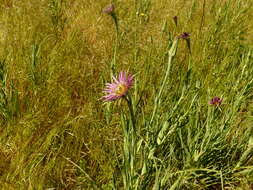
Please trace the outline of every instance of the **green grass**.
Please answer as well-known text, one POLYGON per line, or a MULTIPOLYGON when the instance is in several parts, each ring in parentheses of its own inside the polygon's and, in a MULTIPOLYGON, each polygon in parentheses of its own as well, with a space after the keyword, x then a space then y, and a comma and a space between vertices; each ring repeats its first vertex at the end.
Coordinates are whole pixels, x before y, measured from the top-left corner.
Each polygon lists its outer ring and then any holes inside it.
POLYGON ((253 42, 252 38, 253 26, 252 18, 253 4, 252 0, 215 0, 211 1, 183 0, 170 1, 164 0, 135 0, 125 1, 115 0, 115 13, 118 20, 118 31, 115 30, 115 23, 111 16, 102 13, 102 9, 110 2, 105 0, 68 1, 64 0, 34 0, 26 1, 0 0, 0 7, 0 189, 6 190, 83 189, 142 189, 161 190, 197 189, 245 190, 253 188, 253 77, 253 42), (129 112, 128 106, 124 99, 105 104, 101 100, 105 83, 110 82, 112 74, 117 75, 122 69, 135 75, 134 87, 129 92, 132 102, 133 116, 129 112), (207 104, 215 95, 223 98, 222 104, 218 107, 207 104), (176 38, 185 31, 190 33, 190 50, 185 40, 176 38), (173 16, 178 16, 178 25, 174 23, 173 16))

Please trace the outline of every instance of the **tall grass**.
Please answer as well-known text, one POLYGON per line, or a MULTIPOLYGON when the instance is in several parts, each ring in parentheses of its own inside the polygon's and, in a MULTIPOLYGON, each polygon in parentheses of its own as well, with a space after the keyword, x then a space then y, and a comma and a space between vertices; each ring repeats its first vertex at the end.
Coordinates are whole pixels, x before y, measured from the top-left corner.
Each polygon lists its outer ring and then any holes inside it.
POLYGON ((22 1, 2 0, 0 4, 0 174, 0 189, 170 189, 252 189, 253 175, 252 100, 253 96, 252 37, 253 27, 252 18, 253 6, 251 0, 198 1, 194 0, 158 1, 146 0, 114 1, 117 20, 109 15, 102 13, 102 9, 110 2, 104 0, 98 1, 35 0, 31 1, 22 1), (123 69, 134 74, 135 84, 129 92, 131 103, 122 99, 105 104, 101 100, 104 84, 123 69), (218 106, 207 103, 215 96, 222 98, 222 103, 218 106), (189 41, 177 37, 184 32, 190 33, 189 41), (175 24, 174 16, 178 16, 175 24))

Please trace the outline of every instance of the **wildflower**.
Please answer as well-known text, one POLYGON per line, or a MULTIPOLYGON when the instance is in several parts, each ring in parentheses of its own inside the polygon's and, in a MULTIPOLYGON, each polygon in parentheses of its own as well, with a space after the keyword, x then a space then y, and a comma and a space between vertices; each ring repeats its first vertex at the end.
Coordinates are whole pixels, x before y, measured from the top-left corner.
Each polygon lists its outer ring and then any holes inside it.
POLYGON ((210 105, 214 105, 219 106, 222 102, 223 100, 220 98, 216 96, 210 100, 209 103, 210 105))
POLYGON ((118 26, 118 21, 117 16, 115 12, 115 8, 114 4, 110 4, 108 5, 104 8, 102 12, 111 16, 113 19, 116 29, 116 33, 118 34, 118 29, 119 31, 118 26))
POLYGON ((175 23, 176 27, 178 22, 178 17, 176 16, 174 16, 173 19, 175 23))
POLYGON ((113 82, 111 83, 107 83, 104 92, 107 94, 101 98, 104 99, 104 101, 112 101, 120 98, 126 95, 129 89, 133 84, 133 80, 134 80, 132 75, 127 75, 127 73, 122 71, 122 72, 119 73, 118 79, 117 80, 114 76, 113 78, 113 82))
POLYGON ((190 37, 190 33, 184 32, 182 34, 178 36, 179 40, 180 38, 185 40, 187 44, 187 48, 189 49, 190 55, 191 53, 191 46, 190 37))
POLYGON ((147 15, 144 13, 140 13, 140 17, 141 16, 143 17, 147 15))
POLYGON ((103 13, 111 15, 114 13, 115 8, 114 4, 110 4, 108 5, 103 9, 103 13))
POLYGON ((190 37, 190 33, 184 32, 182 34, 178 36, 178 38, 185 39, 189 39, 190 37))

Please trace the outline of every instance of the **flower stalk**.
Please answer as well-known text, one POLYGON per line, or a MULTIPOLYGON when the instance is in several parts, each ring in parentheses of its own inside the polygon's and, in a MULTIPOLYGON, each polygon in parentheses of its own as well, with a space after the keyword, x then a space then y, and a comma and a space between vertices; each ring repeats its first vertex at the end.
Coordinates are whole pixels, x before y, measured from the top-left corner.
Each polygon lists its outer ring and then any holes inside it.
POLYGON ((168 53, 168 62, 166 72, 160 89, 159 90, 158 94, 155 98, 154 108, 152 114, 149 124, 149 126, 151 125, 157 112, 157 110, 160 105, 159 101, 164 90, 164 88, 169 76, 171 68, 172 60, 176 53, 178 43, 178 39, 176 38, 173 43, 168 53))
POLYGON ((123 113, 122 111, 121 120, 123 128, 123 135, 124 139, 123 148, 124 152, 122 173, 124 185, 124 189, 128 190, 133 189, 136 175, 136 154, 137 148, 136 137, 137 139, 136 130, 136 122, 135 118, 134 107, 131 97, 128 93, 129 89, 133 86, 133 80, 134 80, 132 75, 125 72, 120 72, 117 78, 113 76, 113 82, 107 83, 104 92, 107 94, 101 98, 107 102, 114 101, 122 98, 126 101, 128 108, 130 114, 128 115, 123 113))
POLYGON ((111 62, 111 75, 112 77, 115 72, 116 63, 116 59, 118 48, 118 43, 119 39, 118 41, 119 31, 118 20, 117 16, 115 12, 115 8, 114 4, 110 4, 103 9, 103 13, 110 15, 112 17, 115 27, 116 33, 114 49, 113 58, 111 62))

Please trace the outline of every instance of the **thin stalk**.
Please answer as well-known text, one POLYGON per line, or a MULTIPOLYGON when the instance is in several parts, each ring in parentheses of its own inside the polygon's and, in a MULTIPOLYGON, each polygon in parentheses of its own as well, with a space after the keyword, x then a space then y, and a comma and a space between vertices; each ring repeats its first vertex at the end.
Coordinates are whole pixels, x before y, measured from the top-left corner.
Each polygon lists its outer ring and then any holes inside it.
POLYGON ((204 24, 205 18, 205 10, 206 4, 206 0, 203 0, 202 13, 200 25, 199 29, 199 33, 200 33, 204 24))
POLYGON ((118 41, 119 36, 119 32, 118 21, 117 17, 115 13, 112 13, 111 15, 114 22, 115 28, 116 34, 115 32, 116 37, 115 41, 114 50, 113 59, 111 63, 111 76, 113 76, 115 72, 116 62, 116 60, 118 48, 119 39, 118 41))
POLYGON ((157 112, 157 110, 160 105, 159 101, 164 90, 165 85, 168 79, 170 73, 172 60, 176 53, 177 46, 178 42, 178 39, 176 38, 173 43, 171 48, 170 49, 168 53, 169 57, 168 58, 168 62, 166 72, 160 89, 159 90, 158 94, 155 99, 154 107, 152 115, 150 121, 149 126, 151 125, 157 112))
POLYGON ((136 129, 135 124, 136 120, 135 122, 135 116, 133 107, 132 100, 130 96, 126 96, 128 97, 125 97, 125 99, 127 102, 130 114, 133 127, 134 131, 136 129))

